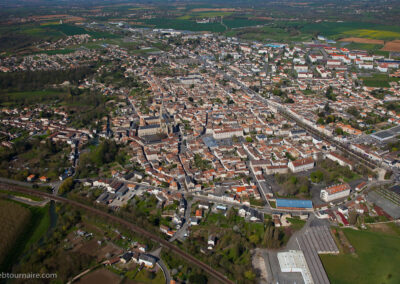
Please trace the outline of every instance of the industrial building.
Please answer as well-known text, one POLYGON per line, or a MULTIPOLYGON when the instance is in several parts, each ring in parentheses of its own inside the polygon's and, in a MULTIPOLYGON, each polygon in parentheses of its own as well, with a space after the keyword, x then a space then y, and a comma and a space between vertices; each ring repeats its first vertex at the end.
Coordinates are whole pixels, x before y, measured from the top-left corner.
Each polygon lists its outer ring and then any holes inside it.
POLYGON ((309 269, 303 253, 301 250, 291 250, 287 252, 281 252, 277 254, 278 259, 280 267, 282 272, 300 272, 303 278, 305 284, 311 284, 315 283, 312 278, 311 273, 309 269))
POLYGON ((302 210, 300 209, 308 210, 313 208, 312 201, 310 200, 306 200, 286 199, 276 199, 276 207, 281 209, 285 208, 288 209, 297 209, 302 210))

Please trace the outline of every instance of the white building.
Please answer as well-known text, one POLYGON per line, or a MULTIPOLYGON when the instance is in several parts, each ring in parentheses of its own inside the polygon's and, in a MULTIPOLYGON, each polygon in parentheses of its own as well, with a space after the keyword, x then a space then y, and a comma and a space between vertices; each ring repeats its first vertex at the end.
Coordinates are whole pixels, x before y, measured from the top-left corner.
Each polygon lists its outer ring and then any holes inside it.
POLYGON ((139 265, 145 264, 144 265, 149 268, 153 268, 156 262, 156 260, 153 256, 145 254, 141 254, 138 261, 139 265))
POLYGON ((331 160, 338 163, 339 165, 344 166, 348 166, 350 169, 351 171, 353 168, 353 162, 345 158, 334 152, 330 152, 326 157, 331 160))
POLYGON ((345 183, 341 184, 335 185, 328 187, 327 187, 321 190, 320 197, 323 201, 328 202, 332 201, 337 199, 344 198, 350 195, 350 188, 349 184, 345 183))
POLYGON ((222 130, 214 130, 213 134, 213 138, 216 139, 222 139, 231 138, 235 136, 240 137, 238 136, 243 136, 243 129, 226 129, 222 130))
POLYGON ((298 159, 294 161, 290 161, 288 165, 289 169, 294 173, 310 170, 310 169, 314 168, 314 162, 313 158, 309 157, 308 158, 298 159))
POLYGON ((308 72, 308 66, 306 65, 295 65, 294 68, 294 70, 298 73, 304 72, 308 72))
POLYGON ((282 272, 300 272, 304 281, 305 284, 313 284, 314 282, 310 271, 303 253, 302 251, 291 250, 287 252, 279 252, 277 255, 280 267, 282 272))

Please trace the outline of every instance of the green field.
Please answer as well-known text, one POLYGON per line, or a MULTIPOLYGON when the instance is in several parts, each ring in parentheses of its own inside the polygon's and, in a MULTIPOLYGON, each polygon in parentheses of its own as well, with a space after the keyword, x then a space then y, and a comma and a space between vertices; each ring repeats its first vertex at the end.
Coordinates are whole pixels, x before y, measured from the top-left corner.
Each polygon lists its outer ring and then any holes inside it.
POLYGON ((142 269, 136 276, 133 280, 138 283, 149 284, 164 284, 165 282, 164 274, 163 273, 161 269, 158 270, 156 274, 154 279, 151 279, 150 273, 145 269, 142 269))
POLYGON ((182 20, 186 20, 200 18, 209 18, 225 16, 230 16, 234 13, 233 12, 215 11, 206 11, 204 12, 194 12, 188 13, 184 15, 177 18, 177 19, 182 20))
POLYGON ((374 74, 373 76, 369 77, 365 77, 359 78, 363 80, 365 86, 369 87, 386 88, 390 87, 389 82, 399 82, 400 80, 400 78, 392 78, 385 74, 374 74))
POLYGON ((14 202, 20 205, 29 209, 31 213, 30 221, 21 234, 17 238, 13 247, 5 257, 4 262, 0 268, 1 271, 8 271, 11 267, 24 252, 28 251, 31 246, 39 241, 45 234, 48 230, 50 225, 49 204, 44 207, 35 207, 29 206, 18 202, 14 202))
POLYGON ((348 283, 359 283, 368 284, 383 283, 387 284, 394 283, 400 283, 400 271, 397 264, 400 263, 400 236, 368 231, 359 231, 347 229, 343 231, 350 242, 355 249, 355 255, 341 253, 337 256, 331 255, 320 255, 321 259, 326 270, 331 283, 343 284, 348 283))
POLYGON ((297 26, 301 26, 300 30, 305 33, 312 34, 320 34, 335 39, 346 37, 359 37, 375 39, 379 39, 388 40, 393 39, 400 38, 400 27, 396 26, 388 26, 370 23, 356 22, 322 22, 320 23, 308 23, 304 24, 298 23, 291 23, 288 25, 297 26))
POLYGON ((233 36, 248 40, 267 41, 289 42, 293 42, 297 41, 298 42, 310 40, 312 36, 295 30, 289 31, 282 27, 275 27, 265 26, 261 27, 253 28, 255 27, 232 30, 226 32, 226 36, 233 36))
POLYGON ((255 20, 240 18, 236 18, 234 19, 231 18, 227 19, 223 19, 223 23, 225 24, 231 29, 246 27, 253 26, 262 25, 268 23, 265 21, 255 20))
POLYGON ((342 46, 351 50, 358 50, 375 51, 380 49, 384 46, 383 45, 375 44, 371 44, 359 43, 352 42, 350 43, 342 46))
POLYGON ((199 24, 194 21, 182 19, 170 19, 156 18, 154 19, 150 19, 145 21, 146 25, 156 28, 170 28, 179 30, 200 31, 223 32, 226 28, 219 23, 213 23, 199 24))
POLYGON ((56 31, 68 36, 83 34, 89 34, 91 37, 96 38, 116 38, 120 37, 117 35, 105 32, 100 32, 88 30, 84 28, 75 25, 65 24, 58 24, 56 25, 47 25, 46 27, 51 29, 52 30, 56 31))
POLYGON ((287 221, 289 221, 291 223, 291 227, 295 230, 299 230, 305 225, 306 221, 296 218, 288 218, 287 221))

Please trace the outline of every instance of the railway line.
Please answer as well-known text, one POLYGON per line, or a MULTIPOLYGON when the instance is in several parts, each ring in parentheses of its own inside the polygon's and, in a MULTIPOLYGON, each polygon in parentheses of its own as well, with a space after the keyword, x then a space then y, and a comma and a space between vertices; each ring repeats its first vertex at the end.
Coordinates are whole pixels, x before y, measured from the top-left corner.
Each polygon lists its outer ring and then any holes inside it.
POLYGON ((297 123, 297 125, 304 129, 310 133, 327 141, 328 141, 333 144, 341 150, 354 158, 372 170, 373 170, 378 167, 379 167, 377 163, 373 161, 350 149, 346 146, 323 134, 309 126, 305 124, 282 109, 278 109, 279 112, 285 117, 297 123))
MULTIPOLYGON (((290 113, 277 103, 274 105, 277 109, 279 113, 288 119, 296 122, 298 126, 304 129, 310 133, 327 141, 331 143, 337 147, 341 150, 360 162, 367 167, 372 170, 374 170, 379 167, 378 163, 349 148, 348 146, 339 142, 309 126, 304 123, 292 115, 290 113)), ((232 77, 226 74, 223 74, 237 84, 242 87, 243 90, 257 98, 262 102, 266 103, 268 105, 275 104, 268 101, 260 95, 246 86, 235 78, 232 77)))
POLYGON ((9 184, 0 182, 0 187, 10 190, 29 194, 42 197, 72 205, 77 208, 83 209, 97 215, 102 216, 114 222, 116 222, 127 227, 132 231, 150 239, 155 242, 159 243, 163 247, 167 248, 187 261, 197 266, 222 283, 233 284, 234 282, 230 280, 224 275, 189 254, 185 252, 175 245, 174 245, 158 236, 151 233, 119 217, 107 213, 100 210, 66 198, 35 190, 16 185, 9 184))

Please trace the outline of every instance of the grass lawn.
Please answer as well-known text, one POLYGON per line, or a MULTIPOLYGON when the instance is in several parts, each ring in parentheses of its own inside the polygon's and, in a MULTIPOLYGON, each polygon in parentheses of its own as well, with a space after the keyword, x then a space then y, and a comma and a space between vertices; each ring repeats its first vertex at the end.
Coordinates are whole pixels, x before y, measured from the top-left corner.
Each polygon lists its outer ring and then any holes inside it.
POLYGON ((288 218, 287 221, 289 221, 291 223, 291 227, 295 230, 299 230, 305 225, 306 221, 298 219, 299 218, 288 218))
POLYGON ((164 284, 165 282, 164 274, 163 273, 161 269, 158 270, 154 279, 150 279, 148 276, 149 272, 144 269, 142 269, 136 276, 134 279, 135 283, 154 284, 164 284))
POLYGON ((342 253, 336 256, 332 255, 320 255, 321 259, 326 270, 331 283, 388 283, 400 283, 400 270, 397 268, 400 261, 400 236, 368 231, 357 231, 348 229, 343 231, 350 242, 355 249, 356 255, 346 254, 342 253))
POLYGON ((369 44, 352 42, 343 46, 351 50, 361 50, 372 51, 376 51, 382 48, 384 46, 377 44, 369 44))
POLYGON ((37 222, 33 232, 30 235, 30 237, 25 246, 25 248, 27 248, 31 245, 39 241, 47 232, 50 226, 50 222, 49 205, 47 205, 41 208, 39 207, 32 207, 30 208, 34 218, 36 217, 37 218, 37 222))
POLYGON ((349 178, 345 177, 342 179, 346 182, 350 182, 361 178, 362 176, 358 174, 354 173, 353 177, 349 178))
POLYGON ((362 79, 365 86, 370 87, 376 87, 381 88, 386 87, 390 87, 389 82, 395 81, 399 81, 400 79, 398 78, 392 78, 385 74, 374 74, 373 76, 369 77, 364 77, 360 78, 362 79))
POLYGON ((250 198, 250 205, 257 206, 264 206, 265 204, 264 200, 262 199, 258 199, 250 198))

